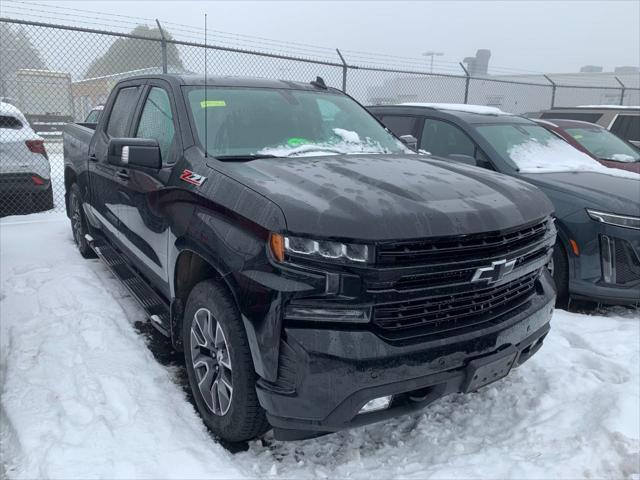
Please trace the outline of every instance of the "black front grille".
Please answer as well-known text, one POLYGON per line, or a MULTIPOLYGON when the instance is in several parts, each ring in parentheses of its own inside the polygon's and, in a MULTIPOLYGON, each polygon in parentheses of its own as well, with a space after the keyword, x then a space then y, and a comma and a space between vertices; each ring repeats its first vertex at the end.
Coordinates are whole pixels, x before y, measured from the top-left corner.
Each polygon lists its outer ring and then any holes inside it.
POLYGON ((527 227, 505 232, 492 232, 480 234, 436 238, 410 241, 384 242, 376 246, 376 263, 382 266, 391 265, 395 266, 428 264, 435 263, 458 262, 465 260, 486 258, 499 255, 506 256, 524 247, 541 241, 548 232, 550 220, 547 219, 527 227))
POLYGON ((625 285, 640 281, 640 261, 633 248, 625 239, 613 238, 614 244, 615 272, 615 283, 625 285))
POLYGON ((413 331, 415 336, 430 335, 478 326, 491 321, 520 306, 529 299, 535 290, 535 284, 541 270, 537 270, 503 285, 486 287, 475 290, 436 296, 375 306, 373 312, 373 324, 385 332, 413 331))

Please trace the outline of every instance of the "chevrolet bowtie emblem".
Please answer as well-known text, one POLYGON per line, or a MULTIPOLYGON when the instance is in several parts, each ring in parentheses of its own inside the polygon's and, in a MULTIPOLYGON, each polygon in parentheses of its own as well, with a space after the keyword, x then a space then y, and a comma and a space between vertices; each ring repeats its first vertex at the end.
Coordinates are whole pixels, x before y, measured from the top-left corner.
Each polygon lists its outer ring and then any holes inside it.
POLYGON ((478 268, 475 272, 472 278, 471 282, 487 281, 487 283, 494 283, 498 281, 513 270, 517 260, 508 260, 504 259, 492 262, 491 266, 478 268))

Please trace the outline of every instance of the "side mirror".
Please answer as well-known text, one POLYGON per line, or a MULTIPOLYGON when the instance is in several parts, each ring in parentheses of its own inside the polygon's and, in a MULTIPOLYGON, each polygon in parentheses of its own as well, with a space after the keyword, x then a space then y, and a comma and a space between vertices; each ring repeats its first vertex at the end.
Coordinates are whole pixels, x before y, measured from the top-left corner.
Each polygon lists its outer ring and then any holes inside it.
POLYGON ((417 144, 417 140, 414 136, 410 135, 403 135, 398 138, 407 146, 407 147, 415 151, 416 151, 418 146, 417 144))
POLYGON ((159 170, 162 166, 160 149, 157 140, 153 139, 133 138, 111 138, 108 144, 108 153, 107 160, 109 164, 124 167, 140 167, 159 170))

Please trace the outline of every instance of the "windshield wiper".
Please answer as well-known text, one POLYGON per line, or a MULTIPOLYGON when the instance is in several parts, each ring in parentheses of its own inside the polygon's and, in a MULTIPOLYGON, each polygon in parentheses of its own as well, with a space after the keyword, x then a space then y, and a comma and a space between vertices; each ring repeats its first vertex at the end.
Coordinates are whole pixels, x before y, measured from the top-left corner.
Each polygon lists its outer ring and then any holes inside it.
POLYGON ((246 161, 262 159, 271 158, 278 158, 274 155, 266 154, 246 154, 244 155, 223 155, 215 156, 216 159, 223 161, 246 161))

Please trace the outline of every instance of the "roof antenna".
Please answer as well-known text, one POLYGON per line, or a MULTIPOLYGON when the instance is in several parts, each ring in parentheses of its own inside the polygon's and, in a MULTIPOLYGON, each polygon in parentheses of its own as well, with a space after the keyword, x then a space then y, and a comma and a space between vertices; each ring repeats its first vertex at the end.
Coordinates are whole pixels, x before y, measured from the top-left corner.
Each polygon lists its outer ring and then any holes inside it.
POLYGON ((315 81, 310 82, 311 85, 317 88, 324 89, 325 89, 326 91, 327 87, 322 77, 318 76, 317 76, 315 81))
POLYGON ((204 62, 205 73, 204 80, 205 98, 204 103, 205 107, 204 110, 205 146, 204 150, 205 158, 208 158, 208 129, 207 125, 208 109, 208 92, 207 83, 208 69, 207 58, 208 54, 207 45, 207 15, 205 12, 204 17, 204 62))

